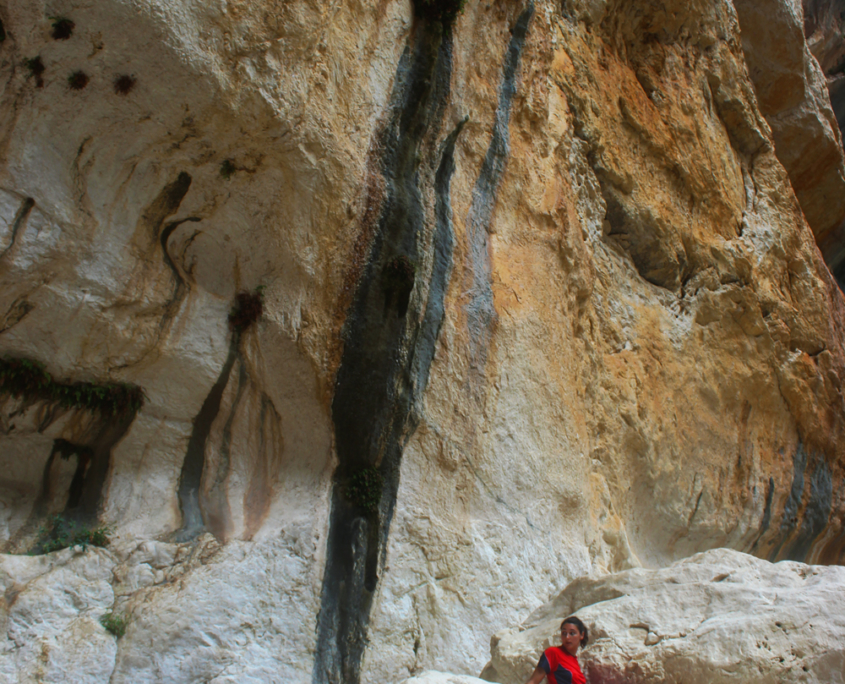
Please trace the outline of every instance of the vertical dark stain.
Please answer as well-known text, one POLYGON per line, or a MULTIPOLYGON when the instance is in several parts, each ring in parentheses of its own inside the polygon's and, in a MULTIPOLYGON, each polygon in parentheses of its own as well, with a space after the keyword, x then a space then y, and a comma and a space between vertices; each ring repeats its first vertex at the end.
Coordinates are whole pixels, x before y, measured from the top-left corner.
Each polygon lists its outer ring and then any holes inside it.
POLYGON ((111 455, 113 450, 126 434, 135 418, 135 413, 127 413, 103 424, 101 428, 89 444, 91 452, 91 459, 86 471, 78 495, 78 499, 69 502, 65 513, 69 518, 73 517, 88 522, 92 522, 97 519, 103 498, 103 491, 111 463, 111 455))
POLYGON ((162 227, 166 219, 177 211, 188 192, 192 182, 192 177, 185 171, 178 173, 176 180, 166 185, 151 203, 147 206, 142 214, 141 221, 155 238, 160 240, 162 227))
POLYGON ((11 251, 16 244, 18 236, 28 217, 35 204, 34 199, 27 197, 22 202, 20 207, 16 213, 12 223, 12 230, 9 244, 0 255, 1 258, 11 251))
POLYGON ((807 454, 802 442, 799 443, 793 458, 793 480, 789 496, 785 505, 780 527, 780 542, 770 555, 769 560, 773 562, 777 560, 783 546, 797 525, 799 508, 803 497, 804 483, 804 475, 807 464, 807 454))
POLYGON ((213 472, 208 474, 201 508, 206 527, 219 539, 225 539, 229 536, 231 524, 231 511, 225 488, 225 482, 230 470, 232 435, 233 425, 243 393, 248 381, 248 374, 242 359, 239 363, 237 386, 232 405, 222 431, 218 459, 213 472))
POLYGON ((188 286, 169 254, 168 246, 167 242, 177 227, 187 222, 197 222, 201 220, 195 216, 180 220, 168 223, 161 232, 160 241, 163 253, 163 259, 170 270, 176 282, 176 288, 172 300, 178 302, 182 297, 184 292, 188 286))
POLYGON ((199 412, 193 422, 193 426, 181 472, 178 493, 182 517, 182 527, 174 535, 174 541, 181 542, 193 539, 203 531, 204 523, 199 503, 199 493, 205 461, 205 449, 212 425, 219 412, 223 393, 228 383, 232 368, 238 355, 238 348, 240 337, 239 332, 233 332, 227 357, 219 376, 203 403, 199 412))
POLYGON ((14 301, 0 323, 0 334, 1 334, 14 327, 30 313, 35 307, 27 299, 25 294, 14 301))
POLYGON ((373 597, 384 560, 383 556, 395 504, 403 448, 414 426, 412 411, 426 384, 443 315, 453 244, 448 189, 454 167, 453 153, 460 126, 448 138, 438 151, 434 144, 449 96, 452 64, 452 33, 435 22, 417 21, 413 36, 414 46, 407 48, 399 63, 391 103, 392 115, 377 147, 383 151, 380 168, 385 184, 385 197, 366 267, 357 287, 344 330, 344 346, 332 409, 339 463, 333 487, 327 555, 317 630, 317 646, 312 682, 358 683, 373 597), (351 476, 366 467, 377 467, 384 481, 377 512, 363 511, 343 495, 344 485, 351 476), (435 210, 434 232, 429 229, 422 197, 423 183, 434 174, 435 210), (413 270, 413 282, 401 283, 402 293, 390 292, 396 260, 407 260, 413 270), (431 255, 431 274, 425 278, 421 255, 431 255))
POLYGON ((52 499, 61 493, 51 491, 50 472, 57 456, 67 460, 76 456, 76 466, 68 492, 68 497, 62 513, 67 520, 77 522, 87 526, 93 526, 99 518, 100 510, 104 497, 104 489, 112 459, 112 452, 127 433, 135 417, 133 411, 109 419, 100 418, 95 421, 85 437, 74 442, 59 438, 54 440, 52 449, 43 469, 41 487, 26 523, 16 533, 6 546, 15 547, 19 541, 35 531, 49 511, 52 499))
POLYGON ((271 399, 266 393, 262 393, 259 423, 259 446, 257 456, 257 464, 251 469, 249 485, 244 494, 243 503, 245 514, 245 539, 251 539, 263 523, 270 509, 277 474, 281 465, 281 457, 284 450, 284 443, 282 427, 282 418, 271 399))
POLYGON ((496 201, 496 196, 509 154, 509 124, 512 101, 516 92, 518 69, 530 21, 534 12, 533 1, 520 15, 513 30, 503 69, 503 80, 501 85, 492 138, 472 195, 472 202, 467 222, 469 247, 468 262, 470 273, 470 296, 465 308, 470 336, 470 362, 474 374, 483 375, 487 360, 487 354, 497 320, 492 291, 492 269, 489 240, 489 234, 496 201))
POLYGON ((832 496, 833 492, 831 472, 827 463, 823 456, 819 455, 818 462, 811 478, 807 504, 805 508, 803 521, 798 535, 789 550, 785 555, 785 559, 806 562, 809 554, 815 541, 827 525, 832 507, 832 496))
MULTIPOLYGON (((384 563, 384 554, 396 501, 403 450, 417 423, 417 413, 427 382, 443 318, 454 243, 449 192, 454 166, 454 147, 463 124, 458 125, 436 151, 429 141, 436 136, 451 87, 452 37, 450 29, 422 20, 415 24, 413 52, 407 48, 398 67, 391 104, 392 116, 379 143, 385 197, 368 259, 344 327, 344 352, 338 372, 332 411, 339 464, 333 485, 327 555, 318 620, 315 662, 312 677, 313 684, 358 684, 373 599, 384 563), (377 512, 365 512, 343 495, 345 483, 358 471, 376 466, 384 481, 377 512), (384 291, 385 269, 403 257, 414 267, 414 280, 404 313, 405 298, 384 291), (421 194, 433 170, 434 233, 430 236, 421 194), (431 271, 427 278, 419 264, 431 262, 431 271), (388 315, 395 306, 397 315, 388 315)), ((471 214, 478 257, 472 262, 478 275, 478 317, 482 328, 494 316, 487 237, 497 190, 508 154, 508 125, 519 58, 533 9, 533 4, 519 17, 507 54, 494 134, 474 193, 471 214)))

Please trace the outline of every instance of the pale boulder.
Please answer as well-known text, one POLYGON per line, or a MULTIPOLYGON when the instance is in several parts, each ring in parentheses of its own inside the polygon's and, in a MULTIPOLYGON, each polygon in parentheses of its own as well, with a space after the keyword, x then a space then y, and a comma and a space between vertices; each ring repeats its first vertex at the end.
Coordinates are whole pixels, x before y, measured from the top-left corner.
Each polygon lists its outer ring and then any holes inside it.
POLYGON ((483 684, 484 680, 479 679, 475 677, 462 675, 458 675, 430 670, 424 672, 419 675, 404 680, 401 684, 483 684))
POLYGON ((492 658, 482 675, 486 680, 509 684, 522 684, 532 671, 544 649, 559 642, 560 620, 575 613, 589 626, 591 641, 578 658, 591 684, 628 684, 697 682, 759 684, 781 682, 841 684, 845 670, 845 568, 809 565, 788 561, 773 564, 736 551, 719 549, 699 554, 660 570, 635 569, 596 579, 578 579, 551 601, 534 612, 520 628, 502 631, 494 636, 491 643, 492 658))

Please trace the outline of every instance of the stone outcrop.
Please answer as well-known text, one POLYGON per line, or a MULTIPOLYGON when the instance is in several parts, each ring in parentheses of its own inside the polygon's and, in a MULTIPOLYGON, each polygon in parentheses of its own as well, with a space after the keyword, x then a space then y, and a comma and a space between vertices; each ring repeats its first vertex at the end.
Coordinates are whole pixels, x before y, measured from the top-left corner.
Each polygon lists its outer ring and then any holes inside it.
POLYGON ((845 5, 839 0, 803 0, 804 18, 804 30, 809 48, 818 61, 819 65, 826 76, 831 102, 841 132, 845 127, 845 5))
POLYGON ((799 3, 772 1, 734 0, 741 27, 742 45, 761 111, 771 128, 776 154, 788 173, 797 198, 829 266, 841 282, 845 267, 845 152, 838 124, 831 105, 827 79, 804 39, 805 21, 799 3))
POLYGON ((482 684, 483 680, 470 676, 449 674, 435 671, 427 671, 405 680, 401 684, 482 684))
MULTIPOLYGON (((803 0, 804 20, 804 31, 809 49, 813 54, 826 78, 831 103, 841 135, 845 130, 845 5, 839 0, 803 0)), ((837 242, 837 238, 832 235, 830 240, 825 246, 829 252, 837 242)), ((841 260, 842 247, 834 248, 835 252, 833 258, 841 260)), ((834 269, 841 286, 843 276, 840 269, 834 269)))
POLYGON ((505 630, 492 639, 492 658, 481 677, 502 684, 522 684, 533 670, 543 649, 559 643, 560 620, 577 612, 591 632, 591 643, 578 654, 580 663, 591 684, 629 684, 699 682, 752 684, 784 681, 821 684, 842 681, 845 664, 845 603, 841 589, 845 578, 845 568, 812 566, 788 561, 775 564, 733 551, 717 550, 699 554, 661 570, 636 569, 596 579, 577 580, 546 605, 534 612, 519 630, 505 630))
MULTIPOLYGON (((480 672, 489 634, 512 624, 576 578, 667 563, 721 545, 771 559, 841 564, 845 550, 844 300, 821 257, 748 73, 737 12, 730 2, 657 0, 472 2, 446 24, 408 0, 239 0, 220 4, 103 0, 68 9, 61 38, 52 4, 9 0, 0 9, 5 39, 0 45, 0 356, 41 363, 61 392, 0 392, 0 531, 8 554, 43 549, 42 527, 57 513, 81 526, 110 526, 110 547, 41 558, 3 557, 4 571, 20 592, 61 592, 83 576, 96 584, 96 596, 52 615, 46 606, 25 640, 6 629, 2 669, 37 668, 62 631, 95 634, 96 664, 80 657, 49 672, 90 672, 112 681, 397 681, 428 668, 480 672), (140 410, 109 412, 72 395, 83 386, 95 397, 116 387, 144 389, 140 410), (115 641, 96 625, 104 610, 126 618, 126 634, 115 641)), ((12 590, 1 605, 8 624, 29 623, 12 590)))

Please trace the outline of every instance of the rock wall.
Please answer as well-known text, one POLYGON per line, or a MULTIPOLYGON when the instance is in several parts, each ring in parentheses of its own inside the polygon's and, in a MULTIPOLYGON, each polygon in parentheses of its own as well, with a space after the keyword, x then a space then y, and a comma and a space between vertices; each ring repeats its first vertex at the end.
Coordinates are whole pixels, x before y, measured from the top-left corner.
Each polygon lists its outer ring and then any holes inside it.
POLYGON ((845 552, 843 454, 843 298, 807 227, 811 212, 783 163, 741 40, 739 5, 699 0, 469 2, 453 19, 443 5, 402 0, 197 2, 99 0, 85 5, 26 1, 3 2, 0 203, 0 355, 38 361, 62 387, 130 383, 146 393, 138 413, 114 415, 36 394, 0 394, 0 521, 5 552, 22 553, 37 545, 50 514, 112 529, 110 549, 4 561, 2 672, 43 668, 47 682, 86 668, 91 681, 394 681, 429 667, 469 673, 481 671, 489 634, 516 622, 576 577, 667 563, 705 549, 727 545, 766 558, 841 564, 845 552), (115 642, 99 633, 93 665, 77 664, 64 636, 99 630, 96 620, 108 610, 127 618, 126 634, 115 642), (90 575, 95 597, 59 617, 46 605, 34 614, 17 596, 60 590, 90 575), (261 318, 248 326, 229 321, 239 291, 263 300, 261 318), (62 16, 74 23, 67 38, 54 26, 62 16))

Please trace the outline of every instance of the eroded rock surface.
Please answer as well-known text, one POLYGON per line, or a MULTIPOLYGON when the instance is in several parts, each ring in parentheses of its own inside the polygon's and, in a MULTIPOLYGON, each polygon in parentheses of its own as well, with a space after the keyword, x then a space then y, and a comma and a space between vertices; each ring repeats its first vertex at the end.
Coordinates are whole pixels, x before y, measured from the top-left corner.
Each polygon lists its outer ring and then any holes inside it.
MULTIPOLYGON (((825 74, 805 41, 804 34, 805 25, 820 22, 821 18, 804 20, 800 3, 774 1, 734 0, 741 27, 742 45, 761 110, 771 128, 776 154, 788 173, 797 198, 829 266, 838 275, 845 267, 845 153, 825 74)), ((831 27, 832 18, 826 15, 825 26, 831 27)))
POLYGON ((845 671, 845 601, 841 589, 845 580, 843 567, 821 567, 786 561, 775 564, 733 551, 715 550, 696 555, 661 570, 636 569, 593 580, 578 580, 528 618, 521 629, 501 632, 492 639, 492 658, 482 677, 503 684, 522 684, 532 672, 544 648, 558 644, 561 619, 576 612, 590 629, 591 643, 578 655, 581 665, 591 684, 710 682, 716 684, 739 682, 750 684, 787 681, 821 683, 842 682, 845 671))
MULTIPOLYGON (((478 672, 490 633, 513 623, 577 577, 665 563, 724 545, 767 558, 840 564, 845 550, 843 298, 821 257, 748 73, 735 6, 726 1, 471 2, 446 27, 405 0, 342 2, 239 0, 222 4, 107 0, 62 9, 74 25, 70 36, 54 38, 57 8, 43 2, 13 0, 0 7, 6 40, 0 43, 0 354, 39 361, 63 384, 129 382, 146 392, 141 411, 119 420, 79 405, 0 394, 0 528, 5 552, 26 552, 53 513, 112 526, 114 541, 102 562, 113 564, 113 607, 127 616, 126 636, 99 651, 113 681, 396 681, 431 667, 478 672), (262 297, 262 315, 246 327, 229 323, 237 293, 262 297)), ((3 667, 37 667, 41 655, 14 647, 3 667)), ((84 630, 105 606, 106 598, 72 614, 84 630)), ((64 577, 38 569, 42 583, 59 592, 64 577)), ((44 619, 38 640, 64 625, 59 615, 44 619)))

